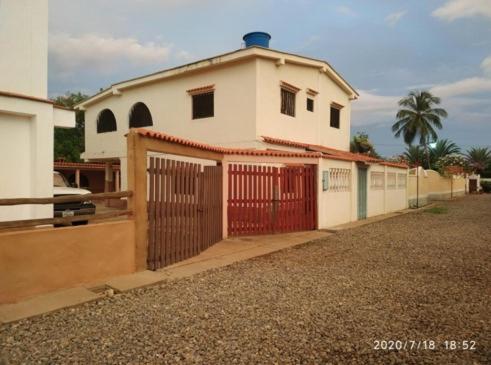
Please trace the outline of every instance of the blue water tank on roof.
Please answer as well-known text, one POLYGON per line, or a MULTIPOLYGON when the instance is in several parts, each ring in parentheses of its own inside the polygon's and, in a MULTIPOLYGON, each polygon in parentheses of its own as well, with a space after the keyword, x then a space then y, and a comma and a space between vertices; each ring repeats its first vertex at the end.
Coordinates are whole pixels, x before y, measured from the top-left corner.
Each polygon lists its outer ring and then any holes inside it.
POLYGON ((265 32, 261 32, 257 31, 255 32, 251 32, 244 35, 243 38, 246 47, 257 46, 263 47, 265 48, 269 48, 269 42, 271 38, 271 35, 265 32))

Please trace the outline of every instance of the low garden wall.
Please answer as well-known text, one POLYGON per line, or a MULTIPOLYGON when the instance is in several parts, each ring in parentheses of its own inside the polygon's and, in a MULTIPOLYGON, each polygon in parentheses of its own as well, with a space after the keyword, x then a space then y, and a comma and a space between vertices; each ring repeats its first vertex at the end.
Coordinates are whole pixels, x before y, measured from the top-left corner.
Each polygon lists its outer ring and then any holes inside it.
POLYGON ((466 178, 459 176, 453 176, 447 177, 440 175, 437 171, 431 170, 425 170, 420 168, 417 174, 416 168, 411 170, 409 175, 408 196, 409 207, 424 206, 436 200, 444 200, 459 196, 465 195, 466 191, 466 178))
POLYGON ((13 302, 42 293, 78 285, 95 283, 110 277, 131 273, 135 271, 134 220, 128 220, 118 221, 69 227, 32 229, 0 233, 0 304, 13 302))

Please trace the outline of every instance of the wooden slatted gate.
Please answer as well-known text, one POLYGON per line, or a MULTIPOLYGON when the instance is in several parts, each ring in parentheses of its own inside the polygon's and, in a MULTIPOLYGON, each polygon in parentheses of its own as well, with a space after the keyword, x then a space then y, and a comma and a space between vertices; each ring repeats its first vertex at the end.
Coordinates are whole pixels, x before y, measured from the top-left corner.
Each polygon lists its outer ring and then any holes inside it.
POLYGON ((316 229, 316 218, 317 210, 316 198, 317 194, 316 179, 316 167, 312 165, 289 167, 255 166, 234 164, 229 166, 228 175, 228 235, 233 236, 278 233, 316 229))
POLYGON ((199 164, 151 157, 149 169, 148 213, 149 217, 148 252, 148 257, 147 261, 149 269, 154 270, 178 262, 196 255, 213 244, 221 240, 223 223, 222 218, 222 166, 203 166, 199 164))

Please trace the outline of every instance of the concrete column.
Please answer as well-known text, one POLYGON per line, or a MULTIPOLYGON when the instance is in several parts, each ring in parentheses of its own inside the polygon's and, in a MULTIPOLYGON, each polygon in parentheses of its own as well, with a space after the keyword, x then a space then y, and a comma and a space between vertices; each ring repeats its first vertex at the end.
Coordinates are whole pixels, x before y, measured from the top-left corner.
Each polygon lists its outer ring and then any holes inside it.
POLYGON ((118 192, 120 191, 120 172, 121 171, 117 170, 115 172, 115 191, 118 192))
POLYGON ((81 170, 77 169, 75 171, 75 181, 77 188, 80 188, 80 171, 81 170))
POLYGON ((111 192, 112 190, 113 174, 112 163, 110 162, 106 162, 105 165, 105 185, 104 192, 111 192))

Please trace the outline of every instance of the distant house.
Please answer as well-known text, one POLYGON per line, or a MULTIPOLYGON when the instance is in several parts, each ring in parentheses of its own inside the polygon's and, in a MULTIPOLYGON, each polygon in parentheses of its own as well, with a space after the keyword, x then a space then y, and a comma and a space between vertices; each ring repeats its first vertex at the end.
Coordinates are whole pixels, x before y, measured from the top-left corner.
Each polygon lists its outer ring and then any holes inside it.
POLYGON ((318 174, 324 181, 319 200, 319 227, 324 227, 407 207, 405 166, 389 165, 375 159, 349 152, 351 103, 358 95, 354 88, 325 61, 275 50, 269 48, 269 34, 260 32, 246 34, 244 48, 207 59, 118 83, 82 102, 77 107, 85 112, 85 160, 121 164, 121 188, 126 190, 126 134, 130 128, 145 128, 188 139, 224 147, 262 149, 303 150, 319 150, 330 158, 323 161, 318 174), (390 189, 399 190, 396 199, 386 196, 386 173, 390 178, 390 189), (367 193, 368 184, 373 184, 373 194, 367 193), (332 193, 333 201, 320 202, 332 193), (336 209, 332 210, 332 203, 336 204, 336 209))
MULTIPOLYGON (((33 197, 48 197, 53 195, 53 157, 54 127, 75 127, 75 115, 73 111, 54 105, 47 97, 47 53, 48 31, 48 0, 1 0, 0 5, 0 156, 0 169, 1 173, 0 184, 0 198, 33 197)), ((53 217, 53 208, 49 205, 29 206, 0 207, 0 221, 23 219, 53 217)))

